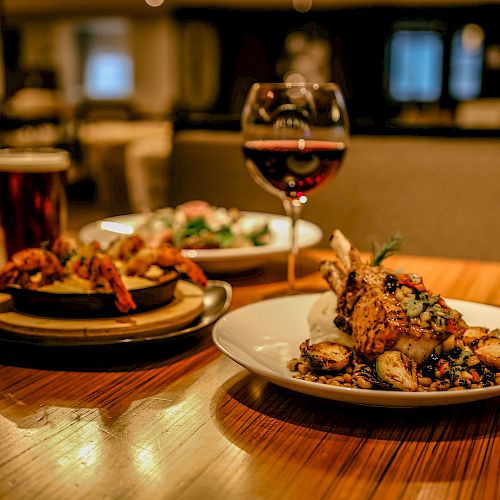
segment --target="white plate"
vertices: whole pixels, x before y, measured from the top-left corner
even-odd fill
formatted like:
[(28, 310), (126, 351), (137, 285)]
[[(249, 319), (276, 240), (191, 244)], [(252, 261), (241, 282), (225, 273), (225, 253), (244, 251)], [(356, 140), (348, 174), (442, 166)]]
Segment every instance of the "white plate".
[[(268, 218), (273, 236), (272, 242), (266, 245), (255, 247), (216, 249), (188, 250), (184, 251), (185, 254), (201, 265), (206, 272), (233, 272), (247, 270), (257, 267), (273, 256), (285, 253), (289, 247), (289, 234), (290, 222), (287, 217), (278, 215), (254, 212), (243, 212), (244, 217), (251, 219), (257, 219)], [(101, 228), (102, 220), (88, 224), (79, 230), (78, 238), (85, 244), (95, 240), (105, 247), (117, 238), (117, 233)], [(322, 230), (316, 225), (308, 221), (300, 220), (297, 224), (299, 249), (313, 246), (319, 243), (322, 237)], [(146, 216), (142, 214), (129, 214), (103, 219), (107, 221), (128, 225), (135, 229), (142, 224)]]
[[(333, 386), (293, 378), (287, 367), (288, 360), (299, 356), (299, 344), (309, 337), (307, 319), (309, 309), (320, 294), (305, 294), (294, 296), (270, 299), (248, 305), (228, 313), (215, 324), (212, 335), (216, 346), (226, 355), (250, 371), (278, 385), (297, 392), (342, 402), (374, 406), (408, 407), (448, 405), (500, 396), (500, 386), (461, 391), (425, 392), (399, 392), (376, 390), (366, 390)], [(476, 303), (454, 300), (447, 300), (450, 306), (462, 312), (465, 320), (471, 325), (493, 328), (500, 326), (500, 308)]]

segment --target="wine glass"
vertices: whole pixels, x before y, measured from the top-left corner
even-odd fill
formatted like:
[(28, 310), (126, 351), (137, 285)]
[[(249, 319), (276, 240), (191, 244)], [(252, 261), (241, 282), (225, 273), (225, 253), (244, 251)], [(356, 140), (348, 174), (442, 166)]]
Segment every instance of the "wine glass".
[(309, 194), (334, 177), (340, 168), (346, 150), (349, 133), (348, 119), (343, 94), (336, 83), (303, 83), (254, 83), (248, 92), (241, 118), (243, 148), (246, 164), (253, 179), (263, 188), (282, 200), (285, 212), (290, 219), (290, 242), (287, 265), (287, 294), (297, 293), (295, 264), (298, 251), (297, 236), (297, 224), (303, 205), (307, 202)]

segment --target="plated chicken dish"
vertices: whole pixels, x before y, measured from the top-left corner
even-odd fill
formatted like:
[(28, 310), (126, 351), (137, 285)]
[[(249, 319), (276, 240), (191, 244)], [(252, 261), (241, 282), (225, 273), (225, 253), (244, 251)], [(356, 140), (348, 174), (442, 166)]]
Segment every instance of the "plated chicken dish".
[(178, 249), (166, 244), (153, 248), (147, 246), (144, 240), (135, 235), (118, 240), (112, 247), (105, 251), (95, 242), (87, 245), (77, 246), (72, 240), (61, 237), (49, 247), (25, 249), (14, 254), (0, 271), (0, 291), (14, 292), (20, 290), (46, 292), (61, 296), (75, 294), (105, 294), (114, 296), (114, 304), (119, 312), (126, 313), (134, 311), (137, 305), (134, 299), (134, 292), (177, 280), (179, 276), (185, 274), (198, 286), (205, 287), (207, 280), (202, 270), (191, 259), (184, 257)]
[(332, 290), (319, 299), (309, 314), (310, 337), (300, 345), (300, 357), (290, 361), (289, 368), (296, 378), (337, 386), (406, 391), (433, 391), (475, 389), (500, 384), (500, 330), (468, 325), (458, 311), (449, 306), (441, 296), (428, 290), (421, 276), (388, 269), (381, 265), (384, 254), (376, 256), (370, 264), (363, 261), (359, 252), (341, 232), (337, 230), (330, 237), (334, 258), (321, 264), (320, 271)]

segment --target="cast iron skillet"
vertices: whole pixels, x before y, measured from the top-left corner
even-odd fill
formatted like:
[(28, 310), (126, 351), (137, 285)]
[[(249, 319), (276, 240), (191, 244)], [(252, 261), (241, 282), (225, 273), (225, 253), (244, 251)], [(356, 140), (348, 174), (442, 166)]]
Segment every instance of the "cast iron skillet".
[(51, 317), (82, 318), (109, 317), (139, 313), (154, 309), (167, 304), (172, 301), (179, 275), (172, 273), (172, 279), (150, 287), (135, 289), (130, 291), (137, 308), (126, 313), (120, 312), (115, 304), (115, 295), (111, 293), (57, 293), (9, 287), (4, 291), (12, 296), (14, 309), (19, 312)]

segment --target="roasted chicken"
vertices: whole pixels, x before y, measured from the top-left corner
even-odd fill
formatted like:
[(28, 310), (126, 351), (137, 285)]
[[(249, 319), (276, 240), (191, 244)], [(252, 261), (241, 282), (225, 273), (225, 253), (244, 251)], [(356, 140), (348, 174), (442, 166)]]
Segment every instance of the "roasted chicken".
[(460, 313), (447, 305), (443, 298), (430, 292), (424, 285), (421, 277), (413, 274), (399, 274), (380, 265), (373, 265), (363, 262), (358, 251), (340, 231), (335, 230), (331, 238), (331, 245), (335, 255), (334, 260), (322, 262), (320, 269), (322, 274), (338, 297), (338, 308), (335, 323), (342, 331), (352, 335), (356, 352), (367, 360), (371, 360), (387, 350), (393, 350), (401, 352), (420, 364), (441, 345), (446, 343), (450, 348), (454, 348), (454, 339), (462, 337), (468, 327), (462, 318)]

